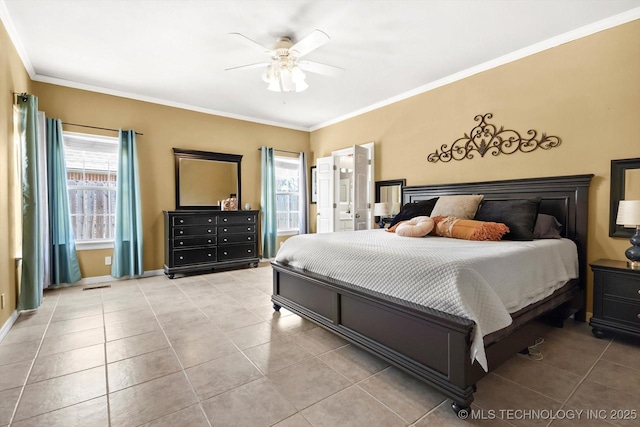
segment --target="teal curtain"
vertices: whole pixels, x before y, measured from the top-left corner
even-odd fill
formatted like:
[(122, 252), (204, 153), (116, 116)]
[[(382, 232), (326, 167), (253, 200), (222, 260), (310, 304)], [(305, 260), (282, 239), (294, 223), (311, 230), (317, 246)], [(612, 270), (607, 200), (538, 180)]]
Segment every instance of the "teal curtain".
[(43, 213), (40, 208), (41, 192), (44, 190), (39, 187), (39, 171), (41, 167), (40, 162), (45, 161), (38, 156), (38, 98), (32, 95), (24, 97), (18, 97), (20, 138), (22, 142), (22, 212), (23, 216), (22, 225), (22, 278), (18, 306), (19, 310), (37, 309), (42, 304), (44, 275), (43, 242)]
[(277, 252), (277, 225), (275, 171), (274, 152), (273, 148), (261, 147), (261, 206), (262, 228), (262, 257), (267, 258), (274, 258)]
[(139, 276), (144, 273), (143, 258), (143, 240), (141, 202), (135, 130), (119, 130), (119, 146), (117, 188), (114, 250), (111, 275), (117, 278), (125, 276)]
[(61, 119), (46, 118), (46, 147), (49, 227), (51, 250), (50, 256), (51, 260), (50, 267), (51, 285), (74, 284), (82, 278), (77, 257), (73, 232), (71, 221), (67, 182), (67, 173), (65, 161)]

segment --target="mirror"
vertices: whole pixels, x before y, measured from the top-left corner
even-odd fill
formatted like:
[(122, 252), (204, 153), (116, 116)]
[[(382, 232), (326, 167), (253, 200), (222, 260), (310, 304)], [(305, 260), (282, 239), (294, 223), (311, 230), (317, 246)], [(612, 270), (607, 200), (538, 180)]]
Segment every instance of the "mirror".
[[(385, 202), (389, 203), (390, 211), (392, 217), (398, 214), (402, 205), (402, 189), (406, 184), (406, 179), (399, 179), (397, 180), (376, 181), (375, 185), (376, 197), (376, 203), (381, 202)], [(379, 222), (379, 219), (375, 220)]]
[(629, 238), (634, 234), (635, 230), (631, 228), (626, 228), (616, 224), (619, 200), (640, 200), (640, 158), (633, 158), (633, 159), (611, 160), (611, 167), (610, 211), (610, 218), (609, 237), (624, 237)]
[(240, 168), (242, 155), (220, 153), (173, 148), (175, 163), (175, 185), (176, 209), (220, 209), (219, 201), (235, 195), (238, 200), (238, 206), (241, 206)]

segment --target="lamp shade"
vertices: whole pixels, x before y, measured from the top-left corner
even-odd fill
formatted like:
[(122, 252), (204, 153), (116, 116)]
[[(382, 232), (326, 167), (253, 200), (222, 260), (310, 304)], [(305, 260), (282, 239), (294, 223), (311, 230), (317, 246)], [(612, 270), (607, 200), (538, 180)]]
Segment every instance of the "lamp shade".
[(390, 210), (389, 203), (385, 202), (381, 202), (383, 203), (375, 203), (374, 206), (374, 216), (387, 216), (390, 214)]
[(630, 228), (634, 228), (640, 224), (640, 200), (621, 200), (619, 203), (617, 219), (616, 220), (616, 224), (624, 226)]

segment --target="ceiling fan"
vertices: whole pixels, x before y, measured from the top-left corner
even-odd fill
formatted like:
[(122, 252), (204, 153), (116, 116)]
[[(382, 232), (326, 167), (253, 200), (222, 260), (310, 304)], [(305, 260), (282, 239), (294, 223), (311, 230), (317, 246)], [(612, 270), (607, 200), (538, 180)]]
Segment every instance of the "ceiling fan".
[(306, 75), (302, 70), (323, 75), (334, 76), (345, 70), (341, 68), (306, 60), (299, 59), (328, 42), (331, 38), (325, 33), (316, 29), (310, 34), (294, 44), (290, 37), (285, 36), (279, 37), (273, 48), (266, 47), (239, 33), (230, 33), (229, 36), (242, 43), (252, 48), (270, 56), (270, 62), (262, 62), (229, 68), (225, 71), (242, 69), (265, 68), (261, 79), (268, 84), (268, 90), (279, 92), (300, 92), (307, 89), (308, 85), (305, 81)]

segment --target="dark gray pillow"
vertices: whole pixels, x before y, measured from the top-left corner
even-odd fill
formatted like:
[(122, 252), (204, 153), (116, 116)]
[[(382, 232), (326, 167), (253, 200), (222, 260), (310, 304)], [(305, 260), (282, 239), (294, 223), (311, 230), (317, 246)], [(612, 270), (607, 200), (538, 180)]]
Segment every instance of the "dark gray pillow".
[(533, 198), (529, 199), (501, 200), (490, 200), (484, 201), (476, 214), (474, 219), (479, 221), (503, 223), (508, 226), (510, 231), (503, 236), (503, 240), (529, 241), (533, 240), (533, 231), (541, 199), (539, 198)]
[(538, 214), (534, 228), (533, 233), (533, 239), (557, 239), (562, 237), (561, 235), (562, 225), (554, 216), (545, 214)]
[(413, 203), (408, 203), (403, 206), (400, 211), (393, 219), (389, 227), (390, 228), (396, 224), (401, 221), (408, 220), (415, 217), (420, 216), (430, 216), (431, 213), (435, 205), (438, 200), (437, 196), (436, 198), (421, 201)]

